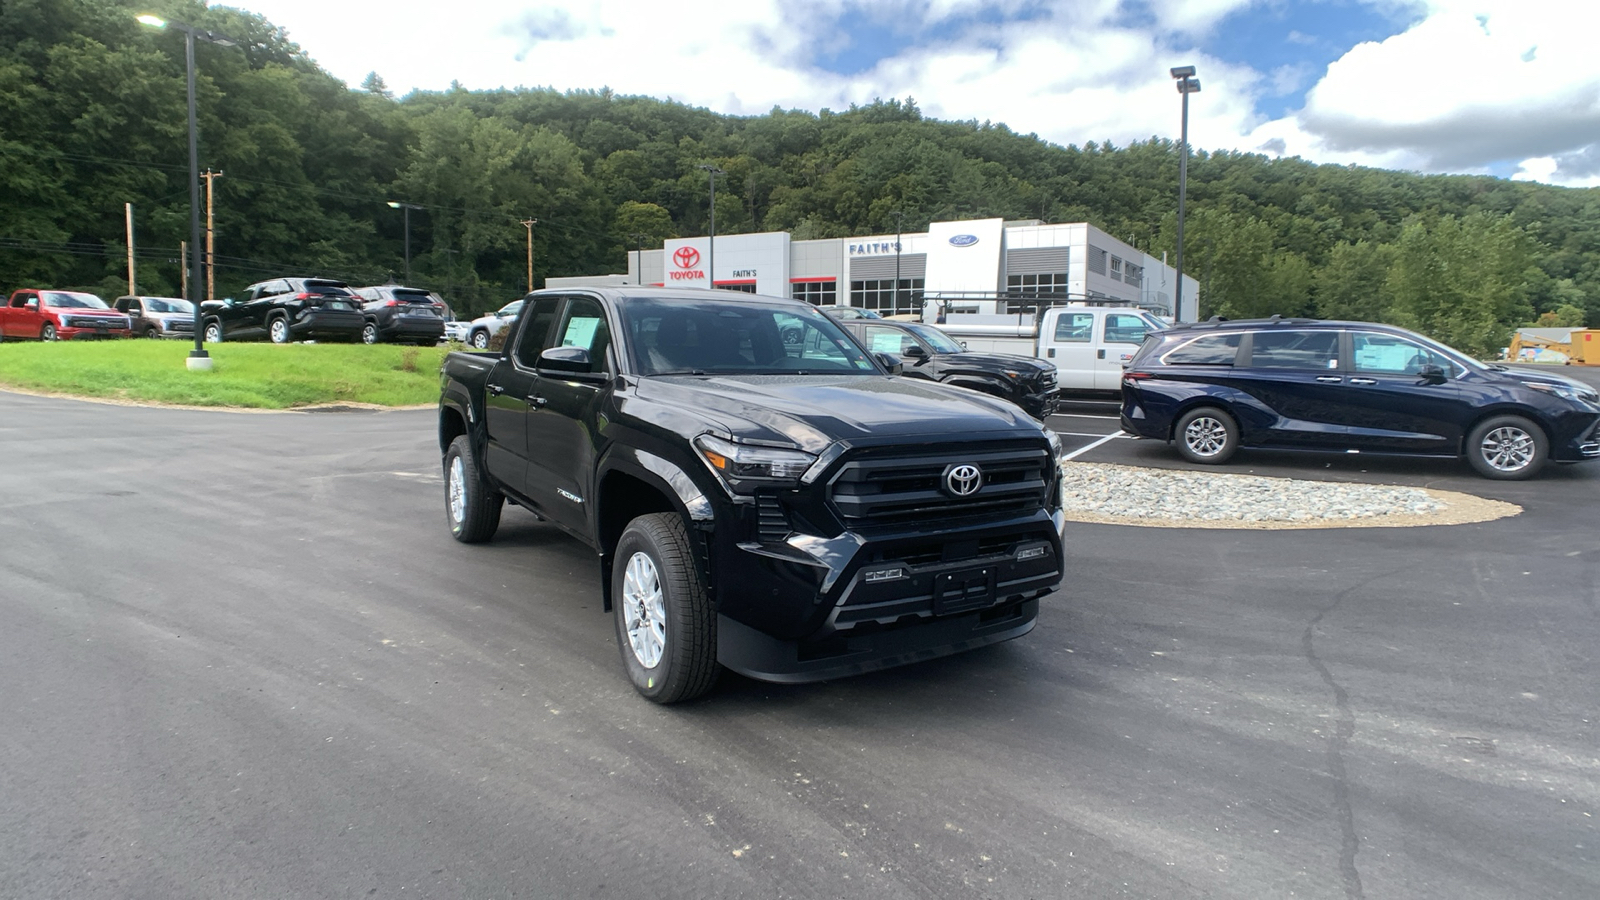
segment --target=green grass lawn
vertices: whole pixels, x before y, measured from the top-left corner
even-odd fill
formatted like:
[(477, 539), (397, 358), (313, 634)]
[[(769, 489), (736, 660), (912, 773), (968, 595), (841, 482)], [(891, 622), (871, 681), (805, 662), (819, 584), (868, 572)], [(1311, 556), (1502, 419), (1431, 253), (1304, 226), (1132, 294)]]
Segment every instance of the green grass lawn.
[(233, 344), (207, 345), (215, 364), (212, 371), (189, 371), (184, 364), (192, 342), (127, 339), (123, 340), (49, 343), (9, 341), (0, 343), (0, 386), (52, 393), (186, 405), (275, 409), (340, 402), (400, 406), (435, 403), (439, 396), (439, 365), (447, 349), (353, 344)]

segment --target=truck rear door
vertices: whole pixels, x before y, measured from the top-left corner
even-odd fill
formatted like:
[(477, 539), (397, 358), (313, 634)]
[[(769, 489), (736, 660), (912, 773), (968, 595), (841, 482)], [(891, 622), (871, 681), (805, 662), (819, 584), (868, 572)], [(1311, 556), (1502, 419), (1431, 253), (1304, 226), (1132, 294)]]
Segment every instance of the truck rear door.
[(1058, 387), (1063, 390), (1097, 390), (1097, 332), (1096, 311), (1091, 309), (1055, 308), (1046, 310), (1039, 332), (1039, 356), (1055, 365), (1058, 371)]
[(528, 484), (528, 429), (538, 357), (545, 347), (561, 298), (547, 297), (541, 299), (529, 310), (521, 327), (507, 344), (508, 350), (486, 376), (484, 390), (485, 428), (486, 432), (485, 461), (490, 474), (512, 492), (531, 499)]

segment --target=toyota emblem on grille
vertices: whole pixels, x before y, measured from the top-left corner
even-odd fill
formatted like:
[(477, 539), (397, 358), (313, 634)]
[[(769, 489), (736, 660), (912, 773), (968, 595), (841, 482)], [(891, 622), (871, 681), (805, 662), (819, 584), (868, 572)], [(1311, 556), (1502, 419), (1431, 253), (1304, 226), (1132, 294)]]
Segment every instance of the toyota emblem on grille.
[(944, 487), (952, 497), (963, 498), (974, 496), (983, 486), (983, 474), (978, 466), (970, 464), (953, 464), (947, 468), (944, 474)]

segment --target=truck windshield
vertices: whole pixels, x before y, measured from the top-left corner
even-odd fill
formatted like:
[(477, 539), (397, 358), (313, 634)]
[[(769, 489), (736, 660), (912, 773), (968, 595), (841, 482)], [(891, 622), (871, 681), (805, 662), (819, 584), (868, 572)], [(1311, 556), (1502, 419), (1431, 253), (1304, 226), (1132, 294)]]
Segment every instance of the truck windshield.
[(635, 369), (643, 375), (692, 374), (696, 375), (827, 374), (882, 375), (876, 364), (831, 319), (809, 307), (718, 300), (642, 299), (629, 300), (622, 309)]
[(908, 329), (923, 341), (932, 347), (935, 353), (942, 354), (959, 353), (964, 351), (962, 347), (943, 332), (930, 326), (922, 325), (908, 325)]
[(145, 298), (145, 307), (149, 312), (158, 313), (181, 313), (188, 314), (193, 312), (193, 307), (188, 301), (179, 299), (159, 298)]
[(108, 305), (97, 296), (85, 293), (53, 291), (46, 291), (41, 293), (45, 307), (59, 308), (109, 309)]

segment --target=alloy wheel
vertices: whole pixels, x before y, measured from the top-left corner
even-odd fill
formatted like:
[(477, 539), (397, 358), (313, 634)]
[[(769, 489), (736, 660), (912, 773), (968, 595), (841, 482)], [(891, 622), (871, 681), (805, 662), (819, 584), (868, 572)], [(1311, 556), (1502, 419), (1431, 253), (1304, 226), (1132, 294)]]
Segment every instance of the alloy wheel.
[(452, 459), (449, 474), (448, 494), (449, 510), (453, 522), (458, 525), (464, 523), (466, 516), (466, 489), (464, 467), (461, 457), (457, 456)]
[(1501, 426), (1488, 431), (1480, 445), (1480, 451), (1486, 463), (1496, 470), (1504, 472), (1515, 472), (1527, 467), (1533, 460), (1536, 451), (1534, 437), (1521, 428), (1513, 426)]
[(1214, 417), (1208, 416), (1201, 416), (1192, 420), (1185, 429), (1184, 440), (1188, 448), (1198, 456), (1214, 456), (1226, 446), (1228, 435), (1226, 425)]
[(624, 580), (623, 603), (624, 623), (631, 651), (642, 666), (648, 669), (656, 667), (662, 660), (666, 639), (665, 605), (664, 594), (658, 570), (650, 555), (642, 551), (634, 553), (627, 563)]

